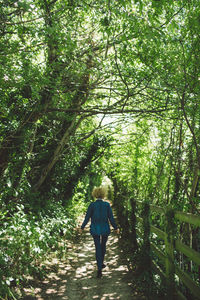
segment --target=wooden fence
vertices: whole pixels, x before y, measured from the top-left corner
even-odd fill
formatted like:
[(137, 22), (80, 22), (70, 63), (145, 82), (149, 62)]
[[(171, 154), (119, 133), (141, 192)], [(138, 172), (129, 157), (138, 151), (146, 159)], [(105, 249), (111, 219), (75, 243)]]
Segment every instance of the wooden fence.
[[(149, 220), (150, 224), (149, 224), (151, 233), (153, 233), (155, 237), (160, 239), (164, 241), (164, 251), (161, 251), (150, 238), (150, 245), (153, 256), (160, 260), (165, 267), (164, 270), (158, 265), (154, 259), (152, 259), (152, 266), (155, 271), (165, 281), (167, 288), (167, 299), (187, 299), (176, 287), (175, 282), (175, 274), (177, 275), (180, 281), (184, 285), (188, 288), (195, 299), (200, 299), (200, 288), (199, 284), (192, 279), (188, 274), (181, 269), (175, 261), (175, 252), (177, 251), (183, 254), (200, 267), (200, 253), (191, 248), (185, 244), (179, 239), (175, 237), (174, 232), (177, 232), (176, 224), (178, 219), (179, 222), (185, 222), (200, 228), (200, 216), (173, 210), (169, 208), (162, 208), (158, 206), (146, 203), (150, 211), (150, 216), (152, 212), (158, 217), (164, 218), (165, 227), (165, 231), (163, 231), (159, 228), (151, 224), (150, 217)], [(144, 222), (143, 218), (139, 217), (136, 213), (136, 219), (138, 224)], [(136, 205), (139, 206), (144, 207), (144, 203), (136, 200)], [(139, 232), (137, 229), (137, 234), (141, 236)]]

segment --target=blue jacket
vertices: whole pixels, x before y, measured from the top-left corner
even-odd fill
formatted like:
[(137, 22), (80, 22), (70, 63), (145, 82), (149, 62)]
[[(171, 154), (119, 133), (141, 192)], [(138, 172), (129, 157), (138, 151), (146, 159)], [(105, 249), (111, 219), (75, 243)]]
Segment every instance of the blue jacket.
[(110, 231), (109, 220), (114, 229), (118, 229), (113, 216), (112, 210), (109, 203), (101, 199), (97, 199), (96, 201), (91, 203), (88, 208), (85, 218), (84, 222), (82, 223), (81, 228), (82, 230), (86, 226), (89, 221), (90, 217), (91, 219), (90, 231), (91, 235), (110, 235)]

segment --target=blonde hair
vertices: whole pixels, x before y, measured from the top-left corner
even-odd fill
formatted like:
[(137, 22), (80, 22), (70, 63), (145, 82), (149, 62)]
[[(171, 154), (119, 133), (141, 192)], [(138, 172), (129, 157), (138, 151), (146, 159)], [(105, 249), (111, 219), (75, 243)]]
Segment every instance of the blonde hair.
[(105, 187), (95, 187), (92, 192), (92, 196), (95, 198), (99, 198), (104, 199), (106, 196), (106, 191)]

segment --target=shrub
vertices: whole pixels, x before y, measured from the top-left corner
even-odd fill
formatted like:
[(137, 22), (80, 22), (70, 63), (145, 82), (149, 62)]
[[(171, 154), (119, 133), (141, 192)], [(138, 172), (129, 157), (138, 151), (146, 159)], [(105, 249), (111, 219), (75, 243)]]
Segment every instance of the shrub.
[(6, 217), (6, 215), (1, 214), (0, 218), (3, 225), (0, 230), (0, 240), (1, 244), (0, 253), (0, 294), (3, 298), (12, 295), (11, 287), (16, 285), (25, 280), (28, 275), (34, 276), (36, 275), (42, 277), (45, 269), (41, 266), (41, 262), (46, 259), (48, 253), (51, 251), (59, 250), (59, 243), (62, 239), (71, 237), (73, 233), (73, 229), (75, 226), (75, 218), (67, 216), (66, 209), (59, 204), (52, 204), (48, 211), (47, 210), (43, 216), (41, 212), (37, 217), (31, 213), (25, 214), (23, 205), (18, 205), (15, 213), (10, 217)]

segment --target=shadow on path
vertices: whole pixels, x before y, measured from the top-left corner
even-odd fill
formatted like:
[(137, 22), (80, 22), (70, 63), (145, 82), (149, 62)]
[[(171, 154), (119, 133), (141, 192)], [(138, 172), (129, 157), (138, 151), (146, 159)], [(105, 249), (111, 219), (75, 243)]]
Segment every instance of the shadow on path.
[(112, 233), (109, 237), (107, 245), (107, 252), (105, 258), (106, 267), (103, 271), (103, 277), (97, 280), (96, 276), (97, 270), (95, 258), (95, 253), (93, 240), (88, 231), (82, 236), (81, 240), (69, 254), (66, 261), (55, 259), (50, 263), (54, 264), (58, 271), (50, 273), (47, 278), (36, 286), (28, 289), (24, 289), (25, 295), (24, 300), (32, 299), (43, 300), (47, 299), (80, 300), (78, 299), (90, 300), (94, 299), (99, 300), (104, 300), (121, 299), (126, 300), (133, 299), (141, 300), (145, 298), (137, 294), (137, 292), (133, 290), (131, 282), (131, 276), (123, 259), (118, 246), (118, 238)]

